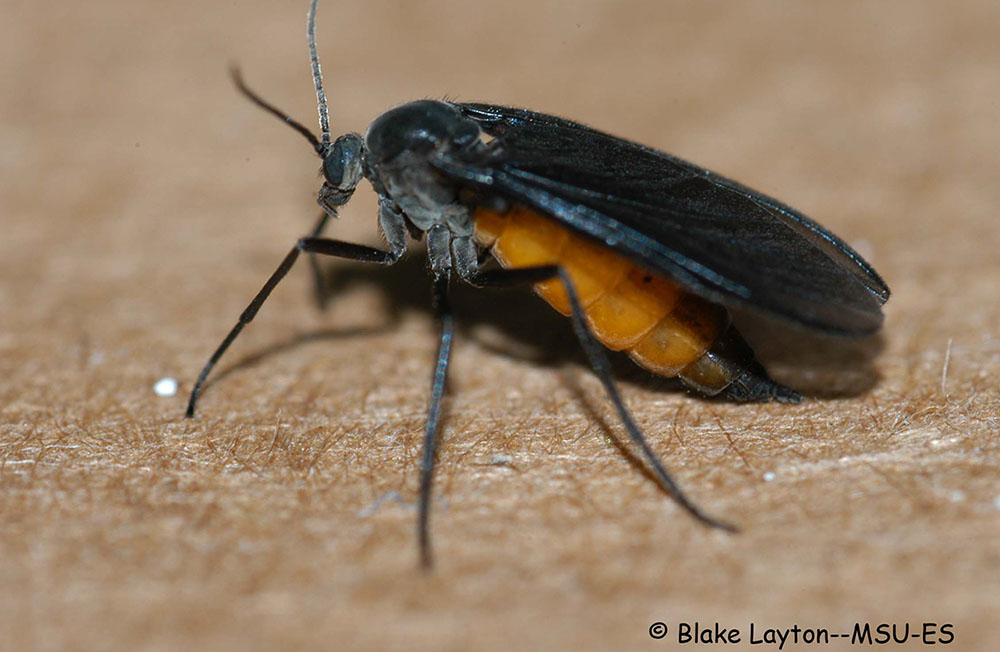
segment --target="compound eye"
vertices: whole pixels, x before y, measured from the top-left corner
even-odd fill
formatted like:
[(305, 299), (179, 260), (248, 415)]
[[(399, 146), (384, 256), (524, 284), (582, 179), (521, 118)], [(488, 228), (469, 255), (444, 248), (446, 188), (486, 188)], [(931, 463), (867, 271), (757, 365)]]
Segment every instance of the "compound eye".
[(343, 190), (353, 190), (359, 182), (362, 175), (362, 158), (363, 140), (356, 134), (348, 134), (338, 138), (330, 148), (323, 162), (323, 172), (327, 183), (336, 188)]

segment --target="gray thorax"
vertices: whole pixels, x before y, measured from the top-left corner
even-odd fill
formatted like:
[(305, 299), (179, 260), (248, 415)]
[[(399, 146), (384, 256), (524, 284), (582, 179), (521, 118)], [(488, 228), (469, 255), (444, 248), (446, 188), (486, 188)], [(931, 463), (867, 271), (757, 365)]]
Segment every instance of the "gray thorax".
[(379, 182), (372, 185), (384, 187), (385, 193), (380, 199), (379, 222), (391, 252), (398, 257), (406, 251), (407, 239), (407, 222), (419, 232), (425, 233), (430, 264), (435, 275), (446, 273), (453, 268), (463, 278), (469, 278), (478, 271), (476, 248), (473, 237), (473, 220), (469, 208), (458, 201), (457, 188), (443, 179), (426, 161), (425, 157), (405, 151), (389, 163), (380, 165), (374, 172)]

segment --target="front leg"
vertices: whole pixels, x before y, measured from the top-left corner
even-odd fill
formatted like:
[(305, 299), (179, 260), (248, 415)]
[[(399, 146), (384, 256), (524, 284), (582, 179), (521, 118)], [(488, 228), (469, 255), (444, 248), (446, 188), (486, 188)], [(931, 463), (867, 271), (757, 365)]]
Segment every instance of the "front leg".
[(406, 251), (406, 234), (402, 215), (385, 201), (380, 209), (379, 222), (389, 245), (389, 251), (338, 240), (313, 237), (300, 238), (275, 271), (240, 316), (237, 323), (217, 348), (201, 371), (190, 396), (186, 412), (187, 418), (194, 417), (196, 403), (208, 375), (245, 326), (252, 321), (274, 288), (287, 274), (302, 252), (384, 265), (391, 265), (397, 262)]
[[(328, 288), (317, 258), (315, 253), (310, 252), (308, 255), (313, 283), (314, 298), (319, 309), (323, 310), (326, 306), (328, 298)], [(311, 230), (308, 237), (317, 238), (321, 237), (332, 214), (324, 210)]]

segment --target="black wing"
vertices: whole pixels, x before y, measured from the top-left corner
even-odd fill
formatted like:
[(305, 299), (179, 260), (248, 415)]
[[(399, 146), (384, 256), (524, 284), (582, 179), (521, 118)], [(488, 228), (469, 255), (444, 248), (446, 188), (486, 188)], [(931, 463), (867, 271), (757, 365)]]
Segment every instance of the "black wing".
[(685, 161), (566, 120), (525, 110), (481, 104), (454, 104), (494, 139), (488, 148), (472, 154), (446, 154), (432, 162), (443, 174), (536, 209), (681, 283), (691, 291), (723, 305), (760, 310), (823, 331), (860, 335), (876, 331), (882, 322), (881, 306), (889, 296), (889, 288), (869, 264), (844, 242), (808, 218), (773, 199)]

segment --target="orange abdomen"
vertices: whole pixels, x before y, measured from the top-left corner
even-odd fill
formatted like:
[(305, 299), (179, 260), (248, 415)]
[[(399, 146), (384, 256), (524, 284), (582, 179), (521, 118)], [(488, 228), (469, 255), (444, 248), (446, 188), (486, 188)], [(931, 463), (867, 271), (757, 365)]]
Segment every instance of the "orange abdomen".
[[(476, 240), (482, 246), (487, 247), (504, 268), (520, 268), (551, 264), (561, 265), (572, 279), (589, 326), (597, 338), (610, 349), (624, 351), (640, 365), (657, 374), (667, 376), (684, 375), (687, 368), (702, 380), (728, 384), (728, 378), (701, 378), (708, 369), (700, 370), (706, 364), (696, 365), (727, 327), (726, 310), (685, 291), (672, 281), (636, 265), (623, 256), (596, 241), (577, 234), (557, 222), (523, 206), (515, 206), (501, 214), (481, 207), (475, 214)], [(556, 279), (533, 285), (536, 293), (566, 316), (571, 312), (567, 295), (560, 279)]]

